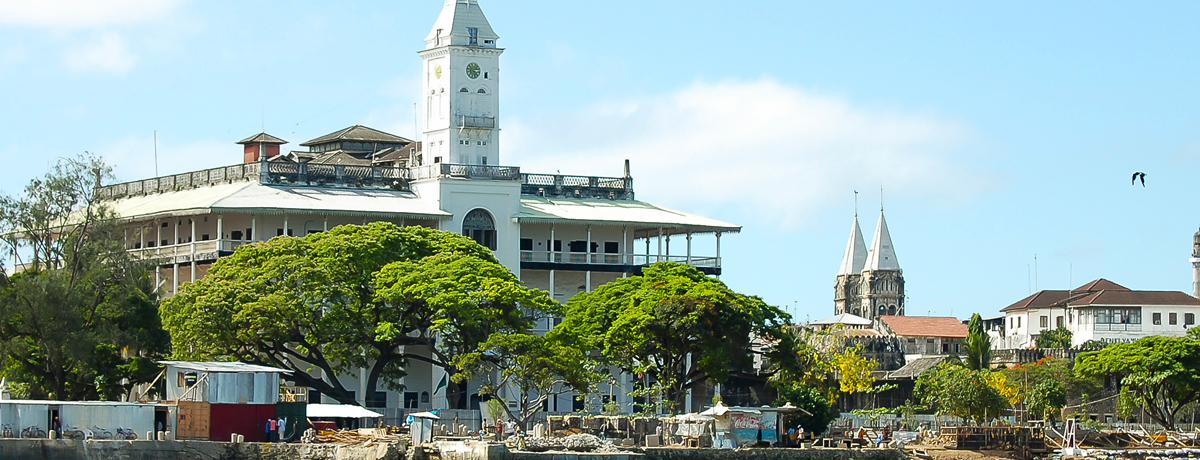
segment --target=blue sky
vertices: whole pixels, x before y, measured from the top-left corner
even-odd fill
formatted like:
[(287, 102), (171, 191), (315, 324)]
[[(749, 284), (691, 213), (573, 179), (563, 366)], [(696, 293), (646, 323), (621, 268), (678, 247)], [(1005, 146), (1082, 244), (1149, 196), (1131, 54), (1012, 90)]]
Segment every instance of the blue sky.
[[(1190, 242), (1198, 226), (1194, 173), (1200, 165), (1200, 42), (1195, 35), (1200, 2), (953, 2), (641, 1), (575, 2), (483, 0), (482, 6), (507, 50), (503, 56), (501, 161), (528, 170), (618, 176), (623, 158), (631, 159), (639, 199), (742, 224), (745, 232), (722, 239), (726, 283), (789, 309), (801, 320), (832, 315), (832, 282), (847, 240), (858, 189), (861, 222), (869, 242), (878, 215), (880, 186), (884, 187), (888, 222), (908, 285), (908, 314), (989, 314), (1029, 294), (1035, 253), (1039, 288), (1068, 288), (1102, 276), (1135, 289), (1191, 290)], [(377, 2), (221, 2), (132, 0), (0, 2), (0, 192), (13, 193), (56, 158), (91, 150), (111, 160), (122, 180), (153, 176), (153, 132), (158, 130), (159, 171), (166, 174), (241, 161), (236, 141), (261, 129), (297, 144), (356, 122), (411, 137), (420, 61), (416, 54), (441, 7), (441, 0)], [(1128, 184), (1134, 170), (1147, 172), (1147, 188)], [(711, 252), (711, 239), (699, 239), (697, 253)]]

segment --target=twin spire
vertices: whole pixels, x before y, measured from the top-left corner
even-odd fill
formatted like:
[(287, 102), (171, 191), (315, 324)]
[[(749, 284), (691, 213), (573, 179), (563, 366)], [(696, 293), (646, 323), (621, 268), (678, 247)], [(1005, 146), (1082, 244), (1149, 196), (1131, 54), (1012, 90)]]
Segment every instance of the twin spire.
[(876, 227), (872, 243), (869, 250), (865, 245), (856, 214), (853, 224), (851, 235), (838, 274), (843, 275), (859, 274), (864, 271), (885, 270), (900, 270), (890, 234), (882, 210)]

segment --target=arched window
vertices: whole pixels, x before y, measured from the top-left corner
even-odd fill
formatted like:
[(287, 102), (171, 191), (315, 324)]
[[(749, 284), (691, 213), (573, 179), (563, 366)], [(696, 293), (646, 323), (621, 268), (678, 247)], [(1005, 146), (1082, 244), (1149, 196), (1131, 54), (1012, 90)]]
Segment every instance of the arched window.
[(462, 87), (459, 92), (462, 93), (469, 93), (469, 92), (468, 88), (464, 87)]
[(486, 90), (482, 88), (481, 88), (477, 90), (478, 95), (479, 94), (487, 94)]
[(897, 313), (896, 307), (897, 306), (893, 305), (888, 308), (889, 313), (887, 314), (892, 315), (896, 315)]
[(494, 221), (490, 213), (483, 209), (474, 209), (464, 217), (462, 229), (462, 234), (471, 238), (481, 245), (486, 247), (491, 250), (496, 250), (496, 234)]

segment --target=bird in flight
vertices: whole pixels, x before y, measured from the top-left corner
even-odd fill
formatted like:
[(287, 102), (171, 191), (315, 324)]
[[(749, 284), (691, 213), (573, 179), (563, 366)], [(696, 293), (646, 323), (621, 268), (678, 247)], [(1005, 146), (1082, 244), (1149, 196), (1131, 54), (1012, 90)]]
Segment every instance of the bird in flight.
[(1145, 179), (1146, 173), (1138, 171), (1133, 173), (1132, 178), (1131, 185), (1136, 185), (1139, 180), (1141, 181), (1141, 185), (1145, 188)]

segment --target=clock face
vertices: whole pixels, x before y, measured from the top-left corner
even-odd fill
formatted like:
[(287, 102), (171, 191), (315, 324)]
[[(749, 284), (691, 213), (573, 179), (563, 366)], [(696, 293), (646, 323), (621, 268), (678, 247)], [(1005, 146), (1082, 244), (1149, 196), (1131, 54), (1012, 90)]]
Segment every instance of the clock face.
[(466, 72), (468, 77), (472, 79), (476, 78), (480, 75), (481, 71), (480, 67), (477, 63), (471, 62), (466, 67)]
[(434, 70), (435, 78), (440, 79), (442, 75), (442, 68), (440, 65), (436, 65)]

